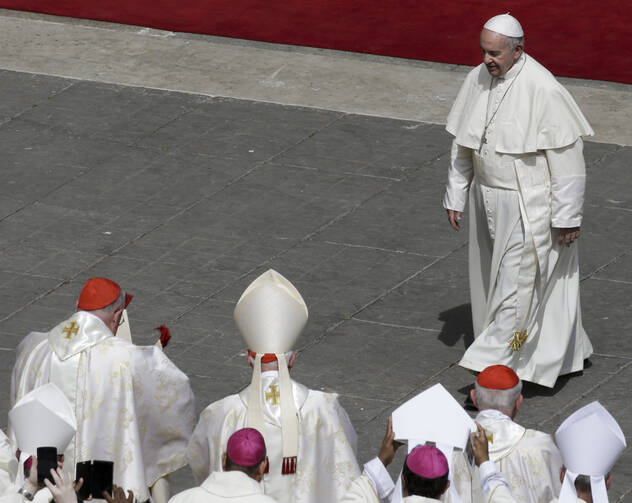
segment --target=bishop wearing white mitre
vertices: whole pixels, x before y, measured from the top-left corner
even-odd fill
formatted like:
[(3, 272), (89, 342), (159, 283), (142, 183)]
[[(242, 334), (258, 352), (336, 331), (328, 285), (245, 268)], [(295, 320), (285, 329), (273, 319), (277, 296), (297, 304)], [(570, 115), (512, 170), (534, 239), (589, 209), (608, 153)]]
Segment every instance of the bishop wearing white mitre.
[(65, 452), (65, 467), (73, 472), (76, 462), (96, 459), (114, 462), (114, 484), (133, 492), (139, 502), (150, 498), (150, 487), (154, 501), (165, 502), (169, 498), (165, 476), (186, 465), (186, 448), (194, 423), (194, 401), (188, 379), (157, 346), (137, 346), (116, 336), (126, 303), (129, 299), (115, 282), (105, 278), (92, 278), (84, 285), (74, 314), (51, 330), (45, 337), (30, 336), (27, 343), (20, 347), (12, 377), (12, 400), (17, 400), (36, 387), (48, 382), (56, 384), (71, 402), (78, 424), (78, 433)]
[(523, 51), (524, 39), (521, 24), (509, 14), (492, 17), (485, 25), (480, 40), (484, 63), (473, 69), (466, 77), (448, 117), (446, 128), (454, 137), (447, 185), (443, 205), (453, 228), (457, 229), (469, 196), (470, 220), (469, 259), (470, 292), (475, 339), (458, 364), (478, 372), (493, 364), (504, 364), (514, 369), (521, 379), (552, 388), (558, 376), (582, 370), (584, 360), (592, 354), (592, 346), (582, 326), (579, 297), (579, 274), (577, 240), (582, 219), (585, 179), (582, 136), (592, 135), (593, 131), (571, 96), (543, 66)]
[(246, 427), (256, 428), (264, 435), (269, 457), (269, 471), (263, 477), (264, 492), (281, 503), (315, 503), (340, 501), (350, 482), (360, 474), (355, 454), (357, 437), (346, 413), (339, 403), (336, 395), (312, 390), (290, 379), (289, 371), (294, 361), (293, 346), (308, 320), (308, 311), (302, 296), (289, 281), (276, 271), (268, 270), (249, 285), (237, 303), (234, 313), (234, 319), (248, 346), (249, 361), (253, 368), (251, 384), (238, 394), (231, 395), (208, 406), (202, 413), (190, 441), (188, 452), (189, 463), (200, 484), (211, 472), (221, 470), (223, 457), (229, 436), (237, 430)]
[[(562, 485), (558, 498), (551, 499), (551, 503), (608, 503), (607, 491), (612, 482), (611, 470), (627, 446), (625, 436), (616, 420), (599, 402), (595, 401), (574, 412), (561, 424), (555, 434), (555, 440), (561, 452), (564, 464), (560, 474)], [(515, 503), (516, 501), (503, 476), (499, 474), (493, 462), (489, 461), (480, 465), (481, 473), (485, 472), (485, 477), (481, 477), (481, 486), (485, 488), (487, 503)]]

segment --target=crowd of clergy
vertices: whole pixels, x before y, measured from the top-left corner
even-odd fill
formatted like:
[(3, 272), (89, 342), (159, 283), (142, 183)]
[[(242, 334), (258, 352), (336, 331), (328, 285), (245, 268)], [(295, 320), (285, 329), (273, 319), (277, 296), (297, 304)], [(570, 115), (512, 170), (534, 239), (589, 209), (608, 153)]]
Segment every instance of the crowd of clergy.
[[(392, 411), (378, 455), (360, 467), (356, 455), (356, 433), (336, 394), (309, 389), (289, 377), (296, 358), (293, 348), (308, 319), (307, 305), (291, 281), (270, 269), (248, 285), (236, 305), (233, 318), (244, 340), (253, 378), (245, 389), (211, 404), (196, 419), (193, 394), (187, 377), (172, 363), (163, 350), (170, 336), (164, 326), (156, 346), (133, 345), (127, 311), (131, 299), (114, 280), (93, 277), (82, 287), (74, 314), (48, 332), (30, 332), (18, 347), (11, 382), (11, 406), (8, 433), (0, 435), (0, 489), (4, 503), (38, 502), (77, 503), (87, 499), (105, 499), (110, 503), (153, 502), (158, 503), (275, 502), (282, 503), (378, 502), (384, 501), (472, 503), (489, 502), (543, 503), (548, 501), (606, 503), (612, 468), (626, 446), (625, 437), (613, 416), (596, 401), (570, 414), (553, 435), (524, 427), (514, 421), (522, 402), (522, 383), (514, 371), (505, 365), (492, 365), (477, 375), (470, 397), (479, 411), (474, 420), (440, 383), (430, 387)], [(171, 496), (168, 475), (188, 465), (200, 485)], [(392, 467), (393, 478), (387, 469), (401, 445), (408, 451), (402, 466)]]

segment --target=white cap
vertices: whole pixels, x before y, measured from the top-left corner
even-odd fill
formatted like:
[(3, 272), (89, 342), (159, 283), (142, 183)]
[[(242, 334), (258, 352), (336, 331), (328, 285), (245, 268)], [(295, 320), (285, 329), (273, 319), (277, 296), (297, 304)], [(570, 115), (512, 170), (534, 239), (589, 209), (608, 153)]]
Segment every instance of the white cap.
[(35, 389), (22, 397), (9, 412), (9, 420), (16, 438), (17, 446), (20, 450), (34, 455), (38, 447), (56, 447), (59, 454), (63, 453), (75, 434), (77, 429), (76, 420), (71, 404), (61, 390), (54, 383), (48, 383)]
[(594, 503), (606, 503), (607, 499), (604, 477), (608, 474), (626, 447), (625, 437), (616, 420), (599, 402), (595, 401), (576, 411), (563, 422), (555, 433), (556, 444), (560, 450), (566, 469), (566, 473), (560, 496), (560, 502), (575, 500), (576, 494), (574, 486), (574, 481), (577, 475), (581, 474), (590, 476)]
[[(404, 403), (392, 413), (393, 430), (396, 440), (408, 441), (408, 448), (409, 452), (418, 445), (433, 442), (445, 455), (449, 465), (450, 497), (453, 502), (460, 503), (461, 499), (455, 489), (456, 485), (452, 481), (453, 448), (465, 450), (471, 432), (476, 431), (476, 426), (474, 422), (461, 406), (441, 384), (436, 384)], [(400, 480), (398, 480), (395, 492), (395, 496), (391, 503), (398, 503), (402, 501), (401, 494)]]
[(261, 382), (261, 359), (264, 354), (274, 353), (278, 362), (282, 444), (283, 459), (281, 472), (283, 476), (296, 473), (298, 449), (298, 418), (285, 353), (292, 349), (298, 337), (307, 323), (308, 315), (307, 307), (302, 297), (295, 287), (284, 277), (274, 270), (270, 269), (252, 282), (246, 289), (238, 301), (234, 311), (234, 319), (250, 350), (256, 352), (252, 379), (248, 396), (248, 413), (247, 426), (257, 429), (265, 438)]
[(436, 384), (406, 402), (396, 409), (392, 414), (395, 439), (413, 441), (418, 442), (413, 446), (430, 441), (439, 444), (444, 444), (461, 449), (465, 448), (471, 432), (476, 431), (476, 426), (474, 422), (463, 408), (441, 384)]
[(492, 17), (484, 24), (484, 28), (509, 37), (519, 38), (525, 36), (521, 25), (516, 18), (515, 18), (507, 13)]
[(261, 275), (248, 286), (238, 301), (234, 311), (234, 319), (250, 350), (259, 353), (284, 353), (292, 349), (298, 337), (307, 323), (308, 313), (307, 307), (302, 297), (295, 287), (284, 277), (275, 270), (271, 269)]

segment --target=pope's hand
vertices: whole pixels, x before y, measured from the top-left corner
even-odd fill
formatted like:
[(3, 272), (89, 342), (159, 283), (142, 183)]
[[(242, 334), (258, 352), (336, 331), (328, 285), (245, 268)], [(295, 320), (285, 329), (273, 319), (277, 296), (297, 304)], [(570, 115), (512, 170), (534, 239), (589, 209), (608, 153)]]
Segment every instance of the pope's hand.
[(484, 462), (489, 460), (488, 446), (488, 442), (485, 430), (478, 422), (476, 422), (477, 432), (471, 433), (470, 437), (475, 459), (476, 466), (480, 466)]
[(393, 417), (389, 416), (387, 424), (387, 429), (379, 452), (378, 457), (385, 467), (389, 465), (392, 461), (398, 448), (402, 445), (404, 445), (400, 442), (396, 441), (392, 427), (392, 418)]
[(50, 469), (51, 475), (55, 483), (54, 485), (47, 479), (43, 479), (46, 486), (50, 491), (56, 503), (77, 503), (77, 496), (75, 490), (75, 485), (70, 474), (64, 475), (61, 469), (57, 467), (57, 470)]
[(558, 244), (564, 244), (568, 246), (572, 243), (579, 238), (580, 232), (580, 227), (575, 227), (571, 228), (559, 228), (558, 239)]
[(461, 219), (462, 215), (462, 212), (448, 209), (447, 212), (448, 219), (451, 226), (454, 230), (459, 231), (460, 227), (459, 223)]

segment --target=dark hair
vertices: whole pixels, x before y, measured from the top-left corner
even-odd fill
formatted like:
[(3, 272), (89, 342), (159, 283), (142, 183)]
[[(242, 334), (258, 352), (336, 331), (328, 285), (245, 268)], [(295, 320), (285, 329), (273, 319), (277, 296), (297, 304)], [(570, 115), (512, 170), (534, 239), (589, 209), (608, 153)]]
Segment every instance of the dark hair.
[(225, 471), (240, 471), (252, 478), (256, 476), (258, 468), (261, 462), (265, 461), (266, 454), (264, 454), (263, 458), (258, 462), (254, 465), (250, 466), (242, 466), (237, 464), (233, 462), (226, 453), (225, 467)]
[(416, 495), (434, 499), (439, 499), (445, 490), (448, 483), (448, 472), (443, 476), (436, 478), (428, 478), (422, 477), (416, 474), (409, 469), (405, 462), (402, 471), (404, 485), (408, 495)]
[(590, 476), (586, 475), (579, 474), (576, 478), (574, 484), (576, 491), (586, 493), (591, 493), (591, 483)]

